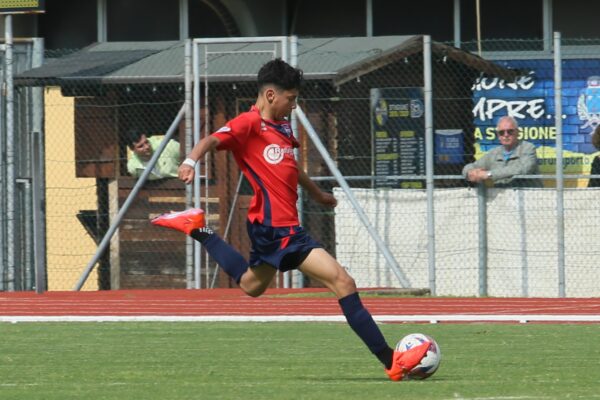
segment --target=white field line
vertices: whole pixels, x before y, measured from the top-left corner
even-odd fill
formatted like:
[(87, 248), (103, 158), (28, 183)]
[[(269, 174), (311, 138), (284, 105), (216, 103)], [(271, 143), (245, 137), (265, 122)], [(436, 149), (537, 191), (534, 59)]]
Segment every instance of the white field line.
[(547, 399), (550, 397), (542, 396), (512, 396), (490, 397), (465, 397), (457, 396), (459, 397), (454, 397), (448, 400), (526, 400), (543, 399)]
[[(103, 315), (95, 316), (64, 315), (60, 316), (0, 316), (0, 322), (12, 323), (23, 322), (345, 322), (345, 317), (341, 315), (213, 315), (182, 316), (150, 315), (107, 316)], [(521, 323), (534, 322), (600, 322), (600, 315), (588, 315), (560, 314), (555, 315), (541, 314), (519, 314), (507, 315), (485, 314), (478, 315), (472, 314), (441, 314), (437, 315), (373, 315), (374, 320), (381, 323), (392, 322), (423, 322), (427, 323), (450, 322), (517, 322)]]

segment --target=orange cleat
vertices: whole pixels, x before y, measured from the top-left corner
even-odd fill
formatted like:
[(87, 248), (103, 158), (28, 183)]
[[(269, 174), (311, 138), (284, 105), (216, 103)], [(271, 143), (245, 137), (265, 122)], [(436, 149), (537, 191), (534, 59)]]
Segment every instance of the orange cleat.
[(385, 369), (386, 373), (392, 381), (399, 381), (405, 379), (408, 373), (419, 364), (427, 352), (431, 344), (432, 343), (427, 342), (405, 351), (394, 351), (391, 369)]
[(160, 226), (180, 231), (188, 235), (195, 229), (204, 228), (205, 226), (205, 214), (203, 210), (198, 208), (199, 209), (190, 209), (179, 212), (174, 212), (163, 214), (153, 219), (151, 222), (154, 225)]

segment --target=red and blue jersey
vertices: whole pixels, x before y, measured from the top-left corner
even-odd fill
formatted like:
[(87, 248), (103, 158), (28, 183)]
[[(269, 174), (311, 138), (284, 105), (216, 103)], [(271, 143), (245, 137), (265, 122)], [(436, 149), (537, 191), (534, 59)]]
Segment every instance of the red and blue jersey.
[(254, 193), (248, 212), (248, 218), (251, 223), (257, 222), (272, 227), (294, 226), (299, 224), (296, 202), (298, 198), (297, 188), (298, 182), (298, 171), (293, 149), (299, 147), (299, 143), (294, 136), (289, 121), (271, 121), (262, 119), (258, 109), (253, 106), (250, 111), (243, 113), (231, 120), (223, 127), (213, 134), (220, 142), (216, 149), (231, 151), (238, 165), (252, 186)]

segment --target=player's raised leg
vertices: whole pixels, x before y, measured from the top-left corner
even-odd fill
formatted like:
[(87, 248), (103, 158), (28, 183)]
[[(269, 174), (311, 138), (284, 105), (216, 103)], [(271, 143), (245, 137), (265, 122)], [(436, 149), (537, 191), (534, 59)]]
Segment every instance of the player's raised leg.
[(206, 226), (204, 211), (200, 209), (191, 209), (183, 211), (164, 214), (152, 220), (151, 224), (180, 231), (189, 235), (200, 242), (210, 255), (219, 265), (240, 287), (247, 294), (254, 297), (260, 296), (267, 288), (275, 273), (275, 269), (267, 265), (262, 265), (250, 268), (245, 258), (237, 251)]
[(257, 297), (263, 294), (273, 279), (276, 272), (276, 269), (267, 264), (261, 264), (261, 265), (250, 267), (242, 277), (239, 283), (240, 288), (247, 294), (253, 297)]
[(205, 214), (202, 209), (196, 208), (198, 209), (190, 209), (178, 212), (172, 212), (163, 214), (151, 220), (151, 224), (180, 231), (190, 236), (191, 231), (195, 229), (204, 228), (206, 225), (205, 218)]

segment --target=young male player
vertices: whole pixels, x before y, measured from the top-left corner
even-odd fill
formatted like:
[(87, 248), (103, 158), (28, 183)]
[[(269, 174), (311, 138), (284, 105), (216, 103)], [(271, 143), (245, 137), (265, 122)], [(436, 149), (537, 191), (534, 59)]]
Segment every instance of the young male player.
[(302, 71), (292, 67), (278, 58), (265, 64), (258, 73), (258, 95), (255, 105), (248, 111), (237, 116), (216, 132), (202, 139), (192, 150), (179, 169), (179, 178), (188, 184), (194, 179), (194, 164), (210, 150), (229, 150), (254, 190), (254, 195), (248, 211), (247, 228), (252, 245), (249, 262), (205, 225), (204, 211), (197, 209), (163, 215), (154, 219), (153, 224), (179, 230), (199, 241), (227, 274), (232, 277), (244, 292), (256, 298), (266, 290), (276, 272), (296, 269), (327, 286), (336, 296), (349, 325), (385, 367), (385, 371), (392, 380), (401, 380), (406, 372), (416, 366), (428, 348), (426, 343), (407, 352), (397, 352), (390, 348), (372, 317), (360, 300), (354, 280), (340, 264), (300, 227), (296, 205), (298, 183), (306, 190), (314, 200), (326, 206), (335, 207), (337, 202), (333, 195), (323, 191), (298, 167), (292, 150), (299, 146), (287, 118), (295, 107), (302, 80)]

